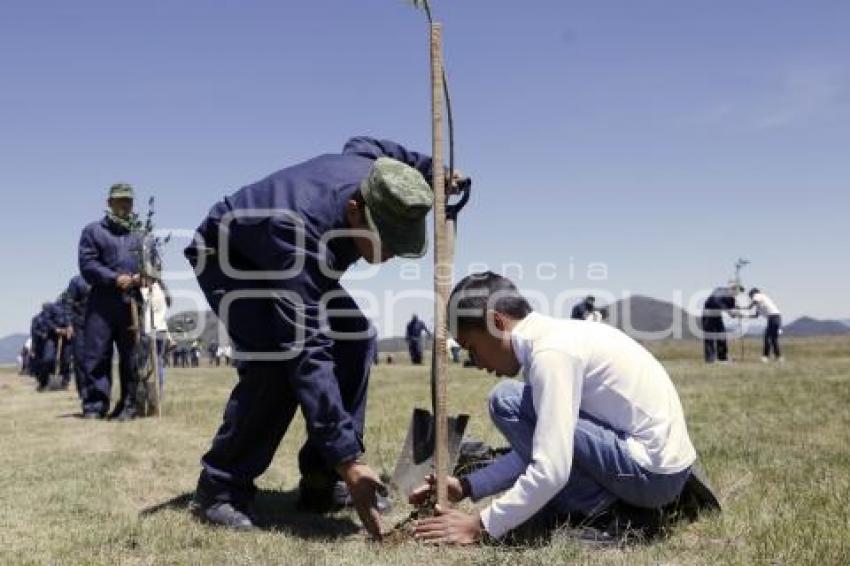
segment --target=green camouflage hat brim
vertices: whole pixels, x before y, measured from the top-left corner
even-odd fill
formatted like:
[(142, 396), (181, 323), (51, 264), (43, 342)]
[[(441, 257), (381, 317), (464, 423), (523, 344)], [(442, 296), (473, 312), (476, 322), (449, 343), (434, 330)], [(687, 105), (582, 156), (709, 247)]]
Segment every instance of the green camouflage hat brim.
[(365, 209), (365, 216), (370, 229), (377, 237), (380, 242), (384, 245), (396, 256), (408, 259), (417, 259), (423, 257), (427, 252), (428, 247), (427, 226), (427, 221), (424, 217), (419, 221), (415, 221), (403, 226), (398, 226), (394, 223), (380, 220), (368, 206)]
[(424, 256), (428, 247), (427, 228), (427, 215), (433, 204), (433, 192), (421, 173), (412, 167), (394, 159), (382, 157), (376, 160), (367, 176), (361, 184), (361, 190), (366, 206), (366, 217), (369, 227), (378, 237), (383, 245), (396, 256), (407, 258), (418, 258)]
[(134, 198), (134, 192), (132, 186), (126, 183), (116, 183), (110, 187), (109, 192), (109, 199), (127, 198), (132, 199)]

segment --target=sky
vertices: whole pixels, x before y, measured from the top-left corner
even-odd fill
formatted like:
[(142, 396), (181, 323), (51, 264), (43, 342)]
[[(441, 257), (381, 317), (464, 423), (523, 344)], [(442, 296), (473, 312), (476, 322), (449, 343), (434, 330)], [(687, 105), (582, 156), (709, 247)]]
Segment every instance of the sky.
[[(850, 3), (840, 0), (718, 0), (713, 2), (644, 0), (498, 2), (434, 0), (434, 12), (444, 24), (445, 56), (454, 106), (457, 166), (473, 179), (473, 198), (459, 221), (456, 256), (457, 276), (486, 267), (513, 277), (534, 299), (559, 315), (570, 301), (590, 290), (605, 299), (641, 293), (696, 309), (701, 295), (730, 278), (737, 257), (753, 261), (743, 272), (744, 283), (767, 290), (789, 320), (801, 315), (850, 319), (847, 213), (850, 203)], [(321, 153), (336, 152), (353, 135), (384, 137), (428, 153), (431, 144), (427, 33), (423, 15), (402, 0), (77, 1), (5, 0), (0, 5), (0, 192), (4, 206), (0, 231), (0, 336), (26, 330), (41, 302), (57, 296), (77, 269), (76, 248), (82, 226), (103, 216), (107, 186), (119, 180), (134, 184), (143, 213), (148, 196), (156, 196), (156, 224), (174, 235), (166, 254), (167, 281), (185, 307), (198, 293), (181, 254), (186, 238), (216, 201), (267, 174)], [(395, 260), (376, 272), (359, 268), (343, 282), (385, 334), (395, 334), (413, 310), (430, 321), (431, 255), (417, 263)]]

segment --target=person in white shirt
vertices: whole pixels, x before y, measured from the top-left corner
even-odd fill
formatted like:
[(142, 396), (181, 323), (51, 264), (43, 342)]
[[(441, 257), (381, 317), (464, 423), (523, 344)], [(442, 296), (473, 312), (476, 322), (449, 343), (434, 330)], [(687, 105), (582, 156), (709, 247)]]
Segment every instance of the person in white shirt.
[(144, 303), (144, 322), (143, 326), (145, 335), (155, 334), (156, 349), (158, 361), (158, 377), (161, 396), (164, 391), (164, 379), (165, 355), (168, 345), (172, 342), (167, 323), (167, 311), (171, 303), (171, 297), (164, 285), (159, 279), (144, 277), (140, 290)]
[(781, 353), (779, 342), (779, 337), (782, 325), (781, 313), (773, 300), (759, 289), (754, 287), (748, 292), (751, 302), (747, 310), (756, 309), (752, 317), (764, 316), (768, 322), (765, 330), (762, 361), (768, 362), (772, 351), (778, 362), (783, 360)]
[[(697, 456), (690, 439), (678, 394), (663, 366), (637, 342), (611, 326), (576, 320), (561, 320), (535, 313), (510, 280), (491, 272), (469, 276), (458, 283), (449, 301), (449, 318), (453, 334), (479, 367), (500, 375), (513, 377), (522, 372), (523, 383), (509, 378), (499, 383), (488, 396), (492, 421), (509, 442), (512, 450), (486, 467), (462, 478), (448, 478), (449, 499), (456, 502), (468, 497), (475, 501), (504, 492), (478, 513), (439, 509), (436, 517), (416, 521), (415, 537), (429, 542), (470, 544), (487, 535), (500, 538), (542, 511), (590, 519), (622, 504), (641, 509), (657, 509), (675, 500), (682, 491)], [(422, 502), (433, 489), (433, 477), (410, 496), (411, 503)]]

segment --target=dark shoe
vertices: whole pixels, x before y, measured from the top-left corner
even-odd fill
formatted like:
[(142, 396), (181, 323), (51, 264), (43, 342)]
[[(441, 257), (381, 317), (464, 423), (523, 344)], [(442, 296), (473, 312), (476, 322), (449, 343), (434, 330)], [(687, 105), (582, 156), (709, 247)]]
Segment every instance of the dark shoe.
[(255, 528), (254, 521), (248, 512), (239, 509), (231, 503), (227, 502), (214, 502), (210, 504), (205, 504), (196, 497), (190, 504), (189, 508), (193, 515), (203, 522), (238, 530), (250, 530)]
[[(296, 506), (299, 511), (322, 514), (338, 511), (345, 508), (353, 508), (353, 502), (350, 492), (345, 482), (338, 480), (329, 485), (317, 485), (309, 478), (301, 478), (299, 485), (299, 498)], [(393, 504), (387, 496), (377, 494), (377, 509), (381, 515), (391, 510)]]
[(123, 401), (119, 401), (113, 409), (106, 418), (110, 420), (116, 419), (124, 410), (124, 405)]
[(135, 408), (131, 408), (127, 406), (113, 419), (119, 422), (127, 422), (133, 420), (137, 418), (137, 414)]
[(296, 506), (298, 511), (322, 514), (336, 511), (353, 504), (350, 494), (344, 482), (338, 480), (328, 484), (323, 478), (318, 478), (306, 476), (299, 481), (299, 496)]
[(622, 501), (618, 501), (611, 508), (611, 518), (604, 531), (607, 535), (625, 542), (630, 541), (647, 542), (658, 538), (663, 535), (667, 523), (663, 508), (643, 508), (630, 505)]

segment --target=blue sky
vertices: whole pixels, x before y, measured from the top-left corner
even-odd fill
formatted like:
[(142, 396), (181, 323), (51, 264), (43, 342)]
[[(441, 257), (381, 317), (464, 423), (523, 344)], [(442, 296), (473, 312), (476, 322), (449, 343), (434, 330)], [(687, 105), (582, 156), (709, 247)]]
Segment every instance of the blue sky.
[[(627, 292), (684, 300), (727, 279), (738, 256), (752, 259), (744, 280), (768, 291), (788, 316), (850, 317), (847, 211), (850, 204), (850, 3), (839, 1), (571, 1), (499, 2), (435, 0), (435, 10), (445, 25), (446, 58), (455, 102), (458, 165), (475, 179), (475, 196), (461, 221), (457, 254), (461, 273), (474, 261), (496, 269), (519, 262), (525, 273), (519, 284), (545, 296), (592, 287), (619, 296)], [(76, 269), (76, 245), (81, 227), (102, 214), (106, 187), (118, 180), (131, 181), (142, 196), (156, 195), (160, 227), (192, 230), (215, 201), (245, 184), (314, 154), (338, 150), (349, 135), (372, 134), (428, 151), (430, 144), (426, 33), (422, 17), (401, 0), (219, 1), (5, 1), (0, 6), (0, 186), (6, 211), (0, 224), (0, 257), (5, 267), (0, 300), (0, 335), (25, 330), (40, 302), (57, 294)], [(348, 282), (351, 289), (381, 295), (430, 286), (430, 258), (420, 262), (422, 279), (412, 282), (401, 273), (411, 267), (396, 262), (368, 280)], [(402, 307), (384, 327), (417, 310), (430, 320), (427, 300)], [(592, 261), (607, 265), (605, 281), (588, 281), (586, 271)], [(555, 264), (555, 279), (541, 280), (533, 275), (539, 262)], [(170, 268), (184, 268), (176, 240), (167, 257)], [(192, 281), (171, 281), (175, 290), (193, 291)]]

